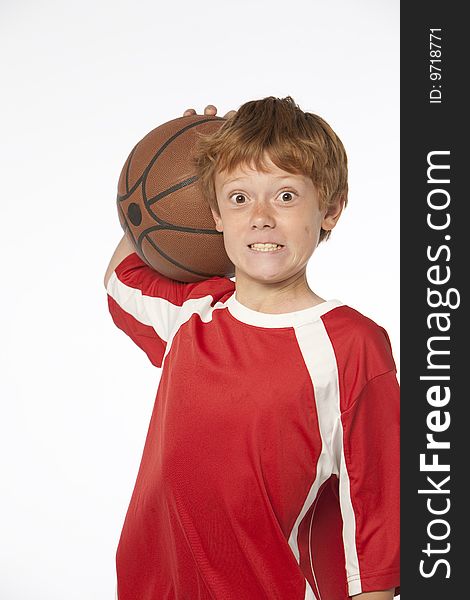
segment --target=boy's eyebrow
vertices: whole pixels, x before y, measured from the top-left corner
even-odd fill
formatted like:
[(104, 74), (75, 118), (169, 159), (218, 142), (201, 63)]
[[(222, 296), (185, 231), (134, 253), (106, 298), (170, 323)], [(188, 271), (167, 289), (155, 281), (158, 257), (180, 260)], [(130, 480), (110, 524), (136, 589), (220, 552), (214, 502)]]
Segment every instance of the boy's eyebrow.
[[(296, 176), (293, 174), (291, 175), (278, 175), (272, 176), (276, 179), (281, 180), (287, 180), (292, 179)], [(234, 182), (246, 179), (246, 177), (238, 177), (236, 178), (230, 179), (224, 182), (222, 186), (223, 187), (224, 187)]]

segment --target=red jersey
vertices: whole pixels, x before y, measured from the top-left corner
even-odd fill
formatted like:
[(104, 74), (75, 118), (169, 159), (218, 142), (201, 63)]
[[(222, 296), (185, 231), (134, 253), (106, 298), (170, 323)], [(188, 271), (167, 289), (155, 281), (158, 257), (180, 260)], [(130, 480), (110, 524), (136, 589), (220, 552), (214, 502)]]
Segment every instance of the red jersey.
[(336, 299), (294, 312), (271, 315), (250, 309), (237, 301), (234, 281), (219, 276), (195, 283), (176, 282), (152, 270), (134, 253), (122, 260), (109, 279), (107, 290), (109, 310), (114, 321), (162, 371), (138, 473), (116, 553), (118, 600), (343, 600), (358, 593), (393, 588), (399, 594), (399, 389), (388, 335), (382, 327)]

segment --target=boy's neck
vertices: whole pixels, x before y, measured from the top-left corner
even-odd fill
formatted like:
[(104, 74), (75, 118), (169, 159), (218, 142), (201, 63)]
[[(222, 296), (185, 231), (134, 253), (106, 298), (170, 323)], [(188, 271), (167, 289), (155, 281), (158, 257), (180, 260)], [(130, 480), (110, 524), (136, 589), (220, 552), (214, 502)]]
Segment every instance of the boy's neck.
[(325, 301), (309, 288), (305, 272), (302, 272), (285, 281), (273, 283), (265, 282), (254, 280), (239, 273), (236, 275), (235, 292), (237, 301), (250, 309), (265, 313), (277, 314), (297, 311), (312, 307)]

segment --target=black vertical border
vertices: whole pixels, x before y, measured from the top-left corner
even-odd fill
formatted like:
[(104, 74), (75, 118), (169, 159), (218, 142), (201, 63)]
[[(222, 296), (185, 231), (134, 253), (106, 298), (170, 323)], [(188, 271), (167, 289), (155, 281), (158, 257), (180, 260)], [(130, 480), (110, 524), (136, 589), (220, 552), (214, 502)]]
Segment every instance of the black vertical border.
[[(400, 106), (401, 272), (401, 600), (443, 600), (467, 597), (469, 593), (465, 579), (470, 568), (463, 563), (467, 561), (468, 514), (463, 513), (470, 505), (466, 491), (470, 470), (470, 438), (466, 417), (470, 395), (464, 383), (465, 374), (470, 376), (470, 349), (467, 341), (469, 328), (467, 306), (470, 251), (469, 190), (463, 186), (470, 167), (467, 100), (464, 92), (468, 68), (465, 53), (468, 25), (457, 2), (400, 3), (400, 67), (401, 71)], [(426, 450), (429, 413), (440, 410), (440, 423), (450, 417), (450, 425), (446, 430), (434, 434), (434, 439), (450, 443), (450, 449)], [(431, 77), (430, 29), (441, 29), (441, 60), (441, 81)], [(434, 163), (451, 165), (449, 170), (433, 171), (438, 178), (450, 178), (449, 184), (428, 182), (428, 152), (449, 150), (449, 155), (435, 155)], [(441, 407), (430, 406), (426, 394), (432, 385), (449, 386), (451, 400)], [(428, 194), (433, 188), (447, 190), (451, 200), (447, 209), (435, 210), (428, 206)], [(450, 340), (433, 340), (433, 349), (448, 350), (449, 354), (435, 355), (434, 364), (451, 366), (447, 369), (428, 369), (428, 342), (431, 336), (448, 336)], [(427, 453), (426, 462), (431, 463), (433, 453), (437, 453), (439, 463), (450, 465), (450, 471), (426, 472), (419, 468), (421, 453)], [(450, 304), (460, 303), (458, 307), (429, 307), (428, 288), (440, 291), (444, 299), (451, 288)], [(449, 493), (418, 493), (420, 489), (432, 489), (428, 476), (438, 485), (449, 475), (449, 482), (440, 486)], [(429, 315), (434, 312), (445, 313), (440, 325), (451, 322), (448, 332), (439, 331), (434, 318), (427, 322)], [(445, 230), (433, 230), (427, 222), (429, 212), (435, 224), (451, 221)], [(450, 380), (432, 381), (419, 378), (426, 375), (448, 375)], [(437, 265), (430, 278), (443, 280), (450, 274), (449, 282), (436, 284), (429, 281), (429, 268)], [(441, 90), (441, 102), (430, 103), (430, 91)], [(435, 192), (432, 201), (445, 203), (445, 193)], [(449, 510), (441, 515), (428, 512), (428, 499), (433, 510)], [(441, 541), (429, 537), (429, 530), (436, 537), (443, 536)], [(419, 572), (422, 560), (422, 570), (432, 576), (426, 577)], [(430, 523), (435, 519), (445, 520), (448, 524), (436, 522)], [(436, 293), (431, 301), (439, 303)], [(425, 553), (429, 543), (432, 553)]]

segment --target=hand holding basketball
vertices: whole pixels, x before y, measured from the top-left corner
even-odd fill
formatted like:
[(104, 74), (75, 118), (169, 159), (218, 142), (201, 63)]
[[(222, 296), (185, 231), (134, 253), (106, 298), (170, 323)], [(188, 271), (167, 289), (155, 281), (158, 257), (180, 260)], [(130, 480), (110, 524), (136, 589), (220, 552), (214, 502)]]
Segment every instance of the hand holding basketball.
[[(211, 115), (215, 116), (217, 113), (217, 108), (213, 105), (207, 105), (204, 110), (204, 115)], [(183, 116), (197, 115), (195, 109), (191, 108), (184, 110)], [(228, 119), (235, 115), (237, 111), (233, 110), (230, 111), (224, 115), (223, 119)]]

